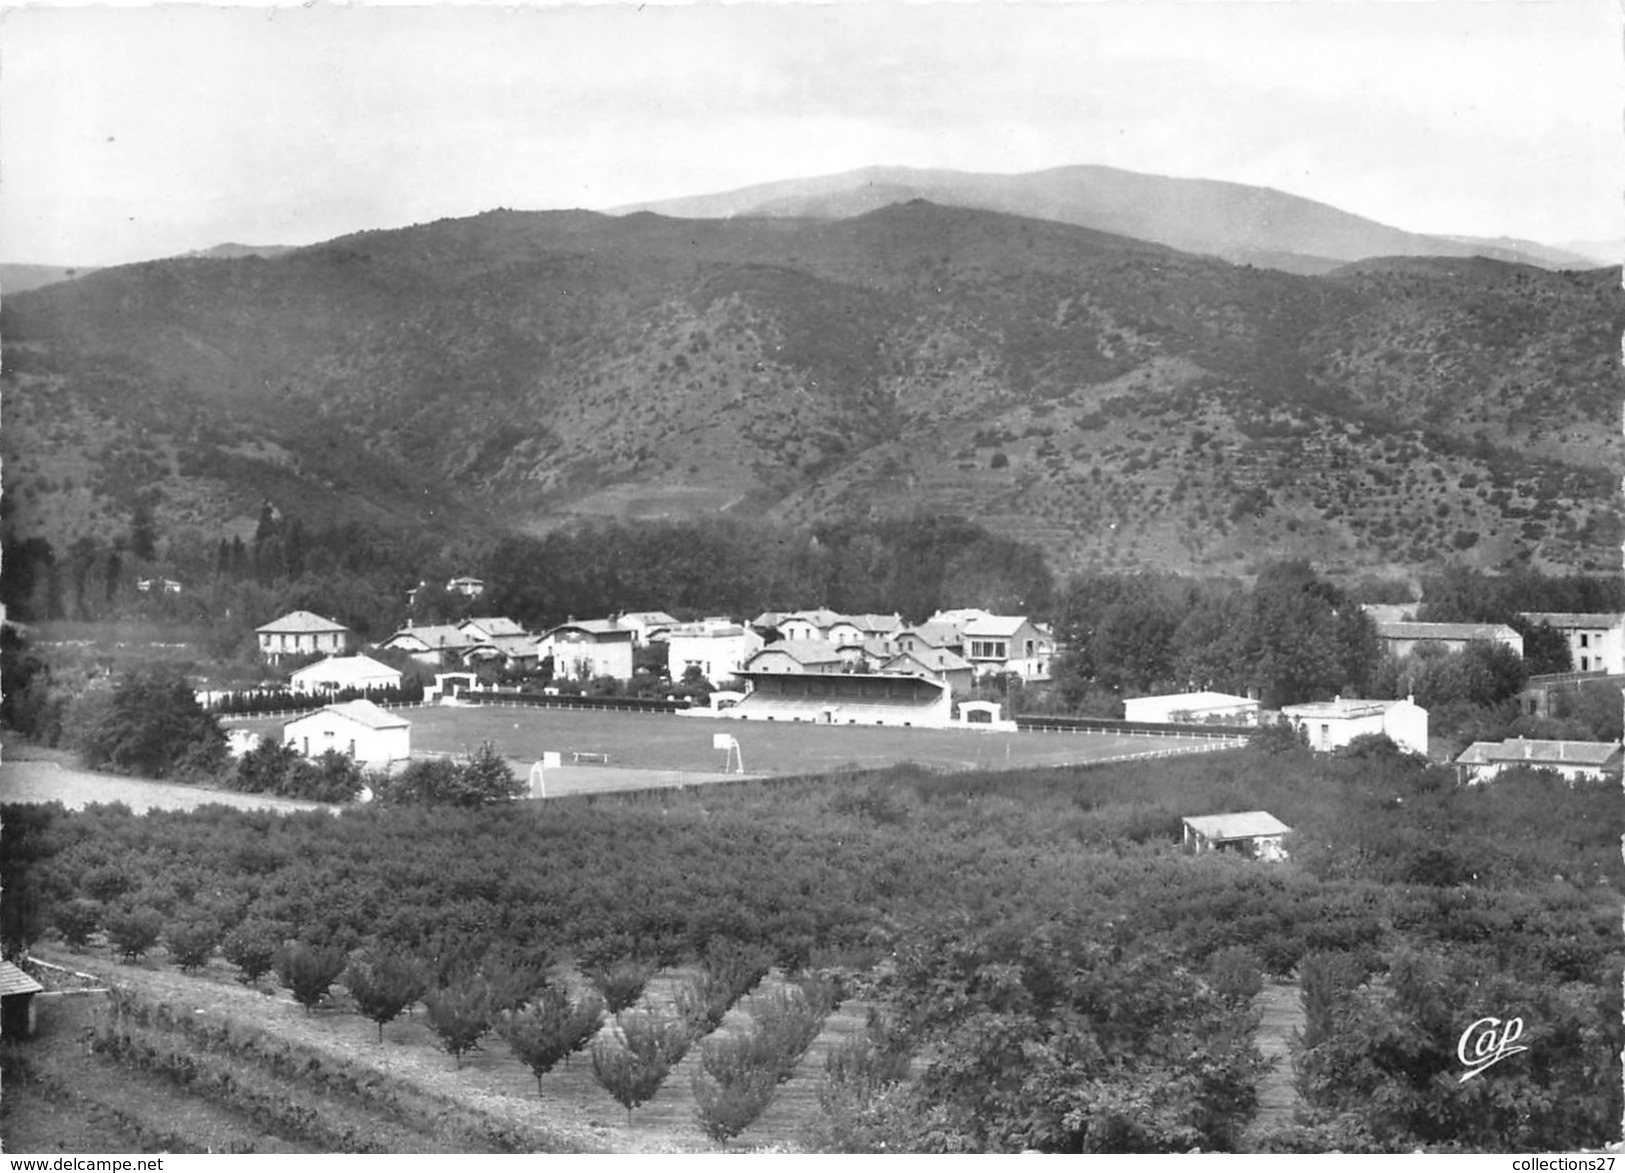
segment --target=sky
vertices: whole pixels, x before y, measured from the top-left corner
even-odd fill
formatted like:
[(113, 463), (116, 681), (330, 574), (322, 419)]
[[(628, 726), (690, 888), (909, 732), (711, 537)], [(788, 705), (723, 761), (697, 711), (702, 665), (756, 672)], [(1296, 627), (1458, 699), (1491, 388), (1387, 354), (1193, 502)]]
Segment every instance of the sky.
[(188, 3), (141, 7), (6, 6), (0, 13), (0, 261), (94, 266), (148, 259), (224, 243), (301, 244), (501, 207), (597, 209), (883, 164), (1008, 173), (1083, 163), (1272, 186), (1415, 232), (1519, 237), (1552, 243), (1625, 237), (1625, 55), (1617, 0), (1182, 0), (913, 3), (828, 3), (215, 7)]

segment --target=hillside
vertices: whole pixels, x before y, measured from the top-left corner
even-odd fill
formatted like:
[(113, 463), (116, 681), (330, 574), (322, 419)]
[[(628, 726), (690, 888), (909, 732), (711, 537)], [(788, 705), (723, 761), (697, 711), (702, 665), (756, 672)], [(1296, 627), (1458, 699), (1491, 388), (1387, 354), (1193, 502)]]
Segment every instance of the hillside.
[(1300, 554), (1334, 566), (1416, 565), (1452, 553), (1489, 564), (1525, 552), (1551, 568), (1612, 567), (1619, 538), (1612, 484), (1619, 457), (1610, 351), (1625, 317), (1609, 272), (1559, 273), (1489, 261), (1371, 260), (1316, 278), (1251, 268), (1065, 224), (913, 201), (842, 220), (750, 218), (687, 221), (649, 214), (498, 211), (396, 231), (364, 233), (271, 258), (179, 259), (122, 267), (6, 299), (0, 318), (7, 344), (5, 453), (12, 532), (47, 535), (55, 545), (122, 534), (135, 499), (152, 497), (162, 533), (248, 534), (264, 500), (310, 523), (377, 519), (465, 533), (547, 529), (576, 516), (732, 515), (804, 521), (951, 511), (1046, 548), (1057, 571), (1085, 565), (1239, 570), (1263, 556)]
[(1080, 165), (1014, 175), (877, 167), (828, 176), (757, 185), (733, 191), (629, 206), (615, 212), (646, 211), (693, 219), (743, 216), (845, 218), (914, 199), (1055, 221), (1168, 245), (1182, 250), (1304, 274), (1323, 274), (1341, 263), (1380, 256), (1478, 256), (1557, 269), (1595, 267), (1585, 255), (1524, 241), (1424, 235), (1406, 232), (1315, 201), (1267, 188), (1228, 182), (1149, 175), (1104, 166)]

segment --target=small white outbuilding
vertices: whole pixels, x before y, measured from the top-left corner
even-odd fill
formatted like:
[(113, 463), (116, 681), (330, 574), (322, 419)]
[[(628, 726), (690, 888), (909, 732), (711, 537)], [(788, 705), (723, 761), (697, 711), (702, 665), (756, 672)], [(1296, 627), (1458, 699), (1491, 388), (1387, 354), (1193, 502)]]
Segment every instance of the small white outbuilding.
[(304, 757), (319, 757), (329, 749), (344, 754), (369, 767), (384, 767), (407, 760), (410, 755), (410, 722), (366, 700), (353, 700), (327, 706), (283, 723), (283, 742), (296, 748)]

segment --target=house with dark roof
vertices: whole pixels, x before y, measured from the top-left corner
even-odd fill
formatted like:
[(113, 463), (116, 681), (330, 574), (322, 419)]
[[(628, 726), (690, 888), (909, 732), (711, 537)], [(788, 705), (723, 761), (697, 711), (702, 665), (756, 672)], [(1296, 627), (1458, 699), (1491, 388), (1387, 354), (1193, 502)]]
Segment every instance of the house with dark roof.
[(1523, 638), (1517, 631), (1504, 624), (1478, 623), (1437, 623), (1376, 620), (1373, 625), (1380, 643), (1385, 651), (1397, 658), (1404, 659), (1422, 647), (1431, 647), (1447, 652), (1460, 652), (1473, 643), (1498, 644), (1510, 648), (1521, 657), (1523, 653)]
[(298, 610), (287, 614), (256, 629), (261, 656), (273, 665), (284, 659), (316, 654), (335, 656), (346, 654), (352, 642), (352, 634), (346, 626), (308, 611)]
[(1266, 861), (1280, 861), (1287, 857), (1283, 836), (1291, 832), (1291, 828), (1266, 811), (1254, 811), (1187, 817), (1183, 819), (1183, 842), (1186, 850), (1199, 854), (1212, 851), (1231, 852)]
[(1584, 779), (1620, 779), (1625, 765), (1625, 751), (1618, 742), (1598, 742), (1530, 739), (1519, 737), (1496, 742), (1474, 742), (1454, 760), (1459, 776), (1468, 783), (1478, 783), (1494, 778), (1506, 770), (1517, 768), (1551, 770), (1572, 782)]
[(922, 648), (917, 651), (900, 653), (884, 661), (878, 670), (883, 673), (918, 675), (947, 684), (953, 698), (970, 696), (974, 686), (975, 673), (970, 663), (949, 649)]
[(393, 634), (379, 646), (383, 649), (401, 651), (417, 662), (436, 667), (458, 667), (462, 665), (464, 655), (482, 642), (480, 637), (455, 625), (409, 625)]
[(845, 665), (839, 650), (826, 639), (785, 639), (761, 648), (747, 660), (740, 675), (754, 675), (766, 673), (812, 673), (817, 674), (840, 673)]

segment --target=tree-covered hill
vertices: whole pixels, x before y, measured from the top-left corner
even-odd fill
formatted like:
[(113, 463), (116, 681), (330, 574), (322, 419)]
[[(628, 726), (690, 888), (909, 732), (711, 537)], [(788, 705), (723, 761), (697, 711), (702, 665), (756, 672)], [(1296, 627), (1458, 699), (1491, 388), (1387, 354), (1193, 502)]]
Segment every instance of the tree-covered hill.
[(848, 517), (959, 514), (1046, 549), (1056, 570), (1104, 565), (1235, 571), (1261, 555), (1416, 565), (1453, 552), (1489, 565), (1519, 554), (1567, 570), (1603, 564), (1617, 542), (1607, 338), (1620, 332), (1621, 295), (1605, 273), (1555, 273), (1489, 262), (1367, 262), (1319, 279), (1242, 266), (1070, 225), (914, 201), (843, 220), (681, 220), (653, 215), (499, 211), (395, 231), (363, 233), (270, 258), (180, 259), (116, 268), (7, 299), (0, 318), (7, 342), (5, 450), (14, 534), (106, 540), (122, 527), (137, 494), (154, 509), (163, 531), (248, 532), (265, 501), (320, 525), (385, 520), (459, 532), (544, 531), (573, 516), (653, 517), (740, 513), (799, 524)]

